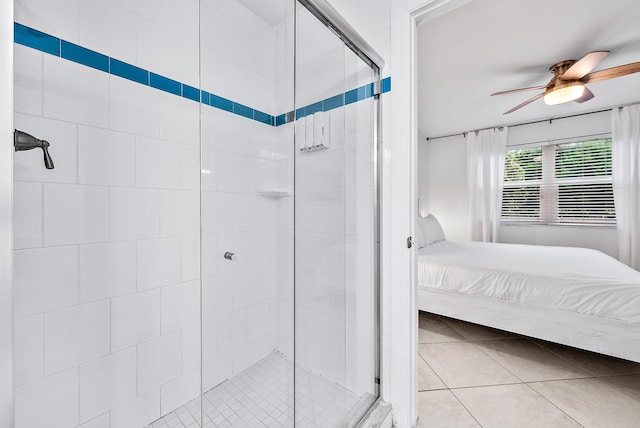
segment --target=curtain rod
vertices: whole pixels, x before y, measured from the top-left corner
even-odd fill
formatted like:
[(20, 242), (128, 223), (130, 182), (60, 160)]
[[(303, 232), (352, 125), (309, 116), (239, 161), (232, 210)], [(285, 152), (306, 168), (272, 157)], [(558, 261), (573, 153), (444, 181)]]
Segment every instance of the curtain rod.
[[(445, 135), (434, 137), (426, 137), (426, 141), (452, 137), (457, 136), (462, 136), (466, 137), (466, 134), (470, 132), (477, 132), (490, 129), (497, 128), (501, 129), (505, 126), (514, 127), (547, 122), (551, 123), (555, 120), (559, 120), (564, 119), (605, 112), (612, 111), (615, 107), (609, 108), (590, 112), (580, 113), (552, 118), (513, 124), (514, 125), (507, 125), (495, 127), (484, 128), (472, 131), (461, 132)], [(622, 106), (616, 108), (621, 110), (624, 107)]]

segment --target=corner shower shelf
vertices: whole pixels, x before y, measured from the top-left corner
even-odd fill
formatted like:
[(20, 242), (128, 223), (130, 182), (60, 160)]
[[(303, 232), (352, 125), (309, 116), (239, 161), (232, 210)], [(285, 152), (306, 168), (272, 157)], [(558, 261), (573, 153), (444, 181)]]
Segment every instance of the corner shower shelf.
[(279, 188), (268, 188), (265, 187), (256, 189), (256, 194), (260, 196), (276, 198), (283, 197), (291, 195), (291, 191), (287, 189)]

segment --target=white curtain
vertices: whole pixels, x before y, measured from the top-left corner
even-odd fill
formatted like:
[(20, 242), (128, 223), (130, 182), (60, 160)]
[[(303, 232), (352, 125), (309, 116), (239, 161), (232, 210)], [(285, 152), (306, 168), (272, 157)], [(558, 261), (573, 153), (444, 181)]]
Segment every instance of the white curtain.
[(640, 271), (640, 105), (634, 105), (619, 109), (615, 108), (612, 111), (612, 173), (617, 224), (618, 254), (619, 260), (635, 269)]
[(476, 241), (497, 242), (500, 219), (504, 173), (505, 152), (507, 137), (507, 127), (467, 133), (467, 144), (468, 182), (471, 228), (471, 239)]

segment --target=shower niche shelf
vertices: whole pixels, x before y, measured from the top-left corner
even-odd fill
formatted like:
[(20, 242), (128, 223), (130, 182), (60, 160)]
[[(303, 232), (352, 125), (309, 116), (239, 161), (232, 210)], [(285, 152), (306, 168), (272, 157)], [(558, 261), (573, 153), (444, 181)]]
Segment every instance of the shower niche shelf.
[(282, 188), (261, 187), (256, 189), (256, 194), (260, 196), (275, 198), (290, 196), (292, 192), (288, 189)]

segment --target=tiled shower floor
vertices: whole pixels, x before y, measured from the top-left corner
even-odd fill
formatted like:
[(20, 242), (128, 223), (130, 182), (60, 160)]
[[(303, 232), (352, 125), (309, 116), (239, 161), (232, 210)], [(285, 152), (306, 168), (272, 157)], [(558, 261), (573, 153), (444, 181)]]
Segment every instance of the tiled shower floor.
[[(274, 352), (242, 372), (205, 393), (202, 399), (202, 424), (200, 423), (201, 413), (201, 403), (199, 397), (150, 424), (147, 428), (196, 428), (231, 427), (235, 428), (250, 427), (293, 427), (294, 399), (292, 379), (294, 375), (292, 362), (279, 353)], [(305, 368), (296, 365), (295, 380), (296, 384), (295, 409), (295, 421), (297, 427), (312, 428), (343, 426), (350, 426), (349, 419), (355, 420), (373, 403), (374, 397), (369, 395), (359, 398), (341, 386), (318, 375)]]

